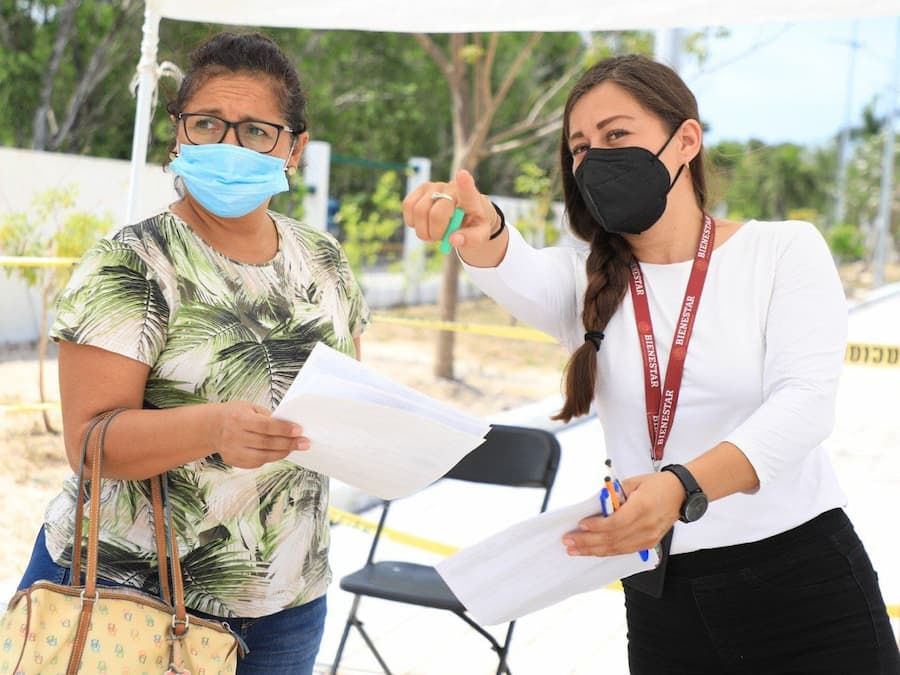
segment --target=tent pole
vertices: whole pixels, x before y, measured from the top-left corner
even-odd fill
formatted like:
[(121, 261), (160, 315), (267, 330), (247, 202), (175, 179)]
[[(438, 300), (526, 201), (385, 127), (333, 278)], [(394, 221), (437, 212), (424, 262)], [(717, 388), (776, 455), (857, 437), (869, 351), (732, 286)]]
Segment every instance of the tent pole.
[(134, 223), (140, 213), (142, 186), (147, 154), (153, 100), (156, 90), (158, 66), (157, 62), (158, 32), (161, 16), (151, 8), (148, 3), (145, 7), (140, 61), (137, 67), (138, 79), (137, 97), (128, 195), (125, 213), (125, 224)]

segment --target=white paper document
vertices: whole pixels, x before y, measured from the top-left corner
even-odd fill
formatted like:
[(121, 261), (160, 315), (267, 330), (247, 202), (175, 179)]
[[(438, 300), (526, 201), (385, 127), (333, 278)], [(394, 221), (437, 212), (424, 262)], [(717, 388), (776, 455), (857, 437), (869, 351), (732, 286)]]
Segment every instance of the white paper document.
[(562, 541), (564, 534), (576, 530), (579, 520), (600, 512), (598, 496), (577, 504), (543, 514), (517, 524), (449, 557), (437, 565), (437, 571), (474, 619), (482, 625), (492, 625), (509, 621), (558, 602), (570, 596), (600, 588), (612, 582), (635, 573), (654, 569), (660, 561), (655, 551), (650, 549), (648, 560), (644, 563), (638, 553), (605, 557), (582, 556), (574, 557), (568, 555)]
[(394, 499), (420, 490), (441, 477), (469, 452), (481, 444), (490, 427), (485, 421), (454, 409), (411, 388), (385, 378), (356, 360), (320, 343), (315, 347), (273, 415), (300, 424), (311, 443), (310, 450), (291, 453), (288, 459), (303, 467), (328, 475), (381, 498)]

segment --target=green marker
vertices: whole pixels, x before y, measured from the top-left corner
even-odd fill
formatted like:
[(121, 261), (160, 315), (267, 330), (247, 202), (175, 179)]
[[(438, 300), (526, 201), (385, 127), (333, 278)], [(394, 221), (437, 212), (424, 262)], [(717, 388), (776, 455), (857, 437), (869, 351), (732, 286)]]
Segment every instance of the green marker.
[(462, 209), (458, 207), (454, 209), (453, 214), (440, 244), (440, 252), (446, 255), (450, 253), (452, 249), (452, 247), (449, 241), (449, 236), (460, 228), (463, 219), (465, 214)]

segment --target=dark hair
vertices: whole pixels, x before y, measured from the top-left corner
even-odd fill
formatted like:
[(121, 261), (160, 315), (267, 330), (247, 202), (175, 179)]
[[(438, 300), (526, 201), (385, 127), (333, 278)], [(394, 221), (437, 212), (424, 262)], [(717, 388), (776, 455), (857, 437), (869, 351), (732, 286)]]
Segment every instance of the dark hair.
[[(628, 285), (632, 252), (628, 243), (621, 235), (608, 233), (597, 225), (589, 213), (576, 184), (573, 173), (573, 157), (569, 147), (569, 118), (576, 103), (587, 93), (603, 82), (610, 81), (625, 89), (648, 111), (658, 116), (671, 134), (687, 119), (699, 119), (696, 99), (678, 74), (668, 67), (638, 54), (606, 58), (589, 69), (573, 87), (565, 106), (560, 151), (561, 172), (565, 206), (568, 222), (574, 234), (590, 244), (590, 253), (586, 263), (588, 279), (582, 317), (586, 331), (602, 331), (623, 299)], [(596, 347), (587, 341), (573, 353), (565, 369), (565, 403), (555, 419), (569, 420), (589, 411), (596, 383)], [(688, 164), (695, 195), (700, 208), (705, 207), (706, 189), (702, 151)]]
[(307, 129), (306, 100), (297, 71), (284, 52), (268, 37), (260, 33), (242, 33), (222, 32), (212, 37), (192, 52), (190, 56), (190, 64), (174, 100), (168, 103), (167, 110), (172, 116), (181, 113), (188, 101), (204, 83), (213, 77), (227, 73), (259, 73), (268, 76), (277, 86), (273, 88), (287, 124), (297, 135)]

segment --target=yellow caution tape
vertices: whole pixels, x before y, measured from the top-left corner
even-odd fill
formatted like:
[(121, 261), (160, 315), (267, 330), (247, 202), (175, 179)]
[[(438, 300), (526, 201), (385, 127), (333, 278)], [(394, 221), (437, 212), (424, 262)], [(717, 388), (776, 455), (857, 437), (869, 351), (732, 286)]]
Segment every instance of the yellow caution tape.
[(76, 257), (26, 257), (0, 256), (0, 267), (62, 267), (71, 266), (77, 263), (81, 259)]
[(522, 326), (508, 326), (419, 319), (376, 315), (374, 319), (378, 323), (383, 323), (408, 326), (418, 328), (467, 333), (479, 335), (552, 343), (558, 343), (555, 339), (540, 331)]
[(845, 363), (853, 365), (860, 365), (882, 367), (900, 367), (900, 346), (857, 343), (849, 343), (845, 353)]
[[(440, 555), (449, 556), (459, 551), (459, 548), (385, 527), (382, 530), (382, 536), (399, 543), (415, 548)], [(377, 528), (377, 523), (362, 518), (352, 513), (338, 509), (334, 507), (328, 507), (329, 519), (332, 524), (343, 524), (368, 532), (374, 532)], [(617, 581), (603, 587), (610, 590), (623, 590), (621, 582)]]
[[(429, 552), (441, 555), (448, 556), (457, 552), (460, 548), (430, 540), (425, 538), (384, 527), (381, 535), (398, 543)], [(332, 524), (344, 524), (365, 531), (374, 532), (377, 528), (377, 523), (363, 519), (355, 514), (332, 507), (328, 509), (329, 519)]]
[(59, 410), (59, 402), (48, 402), (46, 403), (16, 404), (10, 405), (0, 405), (0, 413), (15, 413), (38, 412), (48, 410)]
[[(542, 332), (527, 327), (441, 321), (376, 315), (375, 322), (408, 326), (418, 328), (450, 331), (505, 338), (553, 343), (558, 341)], [(851, 343), (847, 345), (844, 361), (848, 364), (887, 367), (900, 367), (900, 346), (879, 344)]]
[[(451, 555), (457, 552), (459, 548), (414, 535), (398, 531), (384, 526), (382, 530), (382, 536), (398, 543), (429, 552), (447, 556)], [(377, 523), (363, 519), (358, 515), (329, 506), (329, 519), (332, 524), (341, 524), (350, 526), (363, 531), (374, 532), (377, 528)], [(887, 612), (891, 618), (900, 618), (900, 605), (887, 605)], [(621, 581), (616, 581), (604, 586), (608, 590), (624, 590)]]

